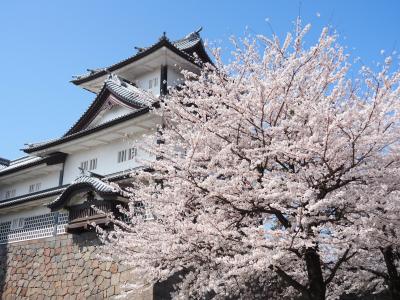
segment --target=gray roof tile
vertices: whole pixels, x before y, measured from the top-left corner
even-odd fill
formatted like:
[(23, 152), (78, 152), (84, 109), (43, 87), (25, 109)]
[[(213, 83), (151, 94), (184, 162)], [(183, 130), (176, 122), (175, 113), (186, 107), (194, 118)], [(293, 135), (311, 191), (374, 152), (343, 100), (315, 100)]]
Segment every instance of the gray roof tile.
[(159, 99), (157, 98), (150, 93), (142, 90), (128, 83), (118, 76), (114, 74), (110, 74), (108, 78), (107, 78), (105, 82), (105, 86), (112, 92), (126, 101), (130, 102), (135, 105), (137, 105), (141, 107), (150, 106)]

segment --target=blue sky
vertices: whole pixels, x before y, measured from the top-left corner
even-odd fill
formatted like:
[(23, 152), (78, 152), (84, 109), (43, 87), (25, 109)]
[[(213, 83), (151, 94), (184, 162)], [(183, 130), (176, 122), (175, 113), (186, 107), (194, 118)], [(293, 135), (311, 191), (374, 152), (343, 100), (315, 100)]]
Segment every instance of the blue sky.
[(99, 0), (71, 1), (6, 1), (2, 2), (0, 12), (0, 65), (2, 69), (0, 73), (0, 156), (11, 160), (24, 155), (19, 149), (26, 143), (56, 138), (66, 132), (94, 99), (94, 95), (69, 83), (72, 75), (84, 73), (87, 68), (103, 67), (136, 53), (134, 46), (146, 46), (156, 42), (164, 30), (171, 39), (179, 38), (201, 26), (205, 27), (202, 33), (204, 38), (221, 46), (226, 56), (230, 53), (228, 38), (232, 35), (241, 36), (246, 32), (271, 35), (271, 31), (265, 20), (269, 19), (275, 33), (282, 35), (293, 28), (293, 21), (300, 13), (304, 23), (312, 23), (310, 41), (315, 40), (323, 26), (332, 25), (341, 34), (341, 42), (348, 47), (348, 52), (361, 58), (364, 64), (369, 65), (382, 60), (381, 49), (385, 49), (387, 53), (400, 48), (400, 1), (394, 0), (365, 1), (359, 0), (301, 0), (227, 1), (223, 0), (147, 1), (103, 1)]

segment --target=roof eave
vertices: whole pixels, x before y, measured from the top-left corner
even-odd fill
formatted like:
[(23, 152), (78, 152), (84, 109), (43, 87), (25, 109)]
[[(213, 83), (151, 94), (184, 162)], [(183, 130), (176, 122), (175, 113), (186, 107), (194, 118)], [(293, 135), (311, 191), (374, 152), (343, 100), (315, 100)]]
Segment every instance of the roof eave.
[(60, 152), (56, 152), (48, 156), (30, 163), (25, 164), (18, 167), (12, 168), (12, 169), (1, 172), (0, 173), (0, 177), (3, 177), (11, 174), (16, 173), (22, 170), (28, 169), (43, 164), (49, 165), (53, 165), (65, 162), (66, 156), (68, 156), (64, 153)]
[(64, 136), (56, 140), (43, 144), (39, 145), (35, 147), (34, 146), (29, 148), (21, 149), (23, 152), (30, 154), (40, 151), (77, 139), (91, 134), (124, 122), (131, 119), (144, 115), (150, 111), (150, 107), (146, 107), (129, 114), (125, 115), (121, 117), (95, 127), (77, 132), (70, 135)]
[(121, 62), (104, 69), (100, 71), (82, 78), (74, 79), (70, 81), (74, 84), (79, 86), (82, 84), (89, 82), (105, 75), (110, 72), (114, 72), (119, 69), (134, 62), (139, 60), (164, 47), (168, 48), (170, 50), (188, 61), (197, 67), (201, 68), (201, 65), (190, 55), (184, 51), (181, 50), (174, 46), (169, 40), (165, 38), (161, 38), (160, 41), (151, 47)]

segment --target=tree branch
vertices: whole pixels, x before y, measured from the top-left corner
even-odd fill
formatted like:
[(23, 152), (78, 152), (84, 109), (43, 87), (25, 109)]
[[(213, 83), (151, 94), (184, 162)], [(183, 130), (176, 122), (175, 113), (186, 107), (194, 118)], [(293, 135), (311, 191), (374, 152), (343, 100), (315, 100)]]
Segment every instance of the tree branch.
[(280, 268), (276, 266), (274, 268), (277, 274), (290, 285), (299, 291), (303, 293), (305, 293), (307, 292), (307, 288), (301, 284), (293, 278)]
[(351, 245), (350, 247), (346, 249), (346, 250), (339, 260), (336, 263), (331, 272), (329, 276), (325, 281), (326, 286), (327, 285), (332, 281), (336, 274), (336, 273), (342, 264), (347, 261), (357, 253), (355, 252), (348, 256), (348, 254), (351, 248)]

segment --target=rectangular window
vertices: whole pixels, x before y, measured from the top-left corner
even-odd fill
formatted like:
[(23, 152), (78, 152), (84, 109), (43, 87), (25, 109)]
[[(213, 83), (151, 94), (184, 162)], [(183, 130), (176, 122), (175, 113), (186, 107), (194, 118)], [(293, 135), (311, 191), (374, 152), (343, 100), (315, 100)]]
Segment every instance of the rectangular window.
[(135, 158), (137, 155), (137, 148), (135, 147), (133, 147), (131, 148), (119, 151), (118, 154), (118, 160), (117, 158), (118, 163), (119, 163), (123, 162), (127, 160), (131, 160)]
[(128, 160), (130, 160), (137, 156), (137, 148), (135, 147), (131, 147), (133, 148), (128, 149)]
[(126, 152), (128, 151), (124, 150), (121, 150), (123, 151), (119, 151), (118, 154), (118, 163), (120, 163), (126, 161)]
[(88, 161), (84, 161), (82, 162), (81, 163), (80, 167), (81, 171), (89, 170), (88, 169)]
[(23, 229), (25, 225), (25, 218), (16, 218), (11, 221), (11, 224), (10, 229), (12, 230)]
[(93, 158), (95, 159), (91, 159), (90, 162), (89, 166), (89, 170), (95, 170), (97, 167), (97, 158)]
[(158, 85), (158, 78), (156, 77), (157, 78), (150, 79), (148, 82), (148, 87), (149, 89), (156, 88)]
[(16, 191), (17, 190), (14, 189), (6, 191), (5, 195), (5, 199), (9, 199), (15, 197), (16, 195)]
[(80, 167), (81, 172), (83, 172), (89, 170), (93, 170), (97, 169), (97, 158), (94, 158), (89, 160), (83, 161), (81, 162)]
[(34, 193), (32, 192), (39, 191), (41, 188), (41, 183), (37, 183), (35, 184), (31, 184), (29, 187), (29, 193)]

